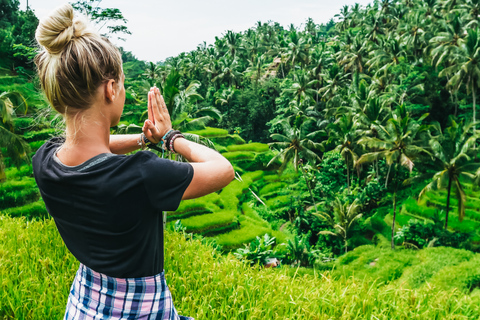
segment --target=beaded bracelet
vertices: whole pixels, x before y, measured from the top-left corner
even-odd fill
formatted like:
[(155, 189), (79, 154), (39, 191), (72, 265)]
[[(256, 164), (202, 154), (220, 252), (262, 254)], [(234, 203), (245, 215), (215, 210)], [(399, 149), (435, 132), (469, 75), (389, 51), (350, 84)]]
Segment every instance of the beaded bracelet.
[(169, 148), (168, 148), (170, 152), (176, 153), (173, 146), (174, 142), (175, 139), (180, 138), (185, 138), (180, 132), (176, 134), (172, 137), (171, 138), (169, 142)]

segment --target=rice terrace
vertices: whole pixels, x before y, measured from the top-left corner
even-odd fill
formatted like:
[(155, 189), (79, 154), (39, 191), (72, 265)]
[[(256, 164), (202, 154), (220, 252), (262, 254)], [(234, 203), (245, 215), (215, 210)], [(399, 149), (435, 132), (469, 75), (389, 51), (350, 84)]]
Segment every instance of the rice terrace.
[[(316, 21), (314, 11), (299, 25), (283, 25), (274, 21), (261, 21), (242, 31), (220, 30), (212, 43), (206, 41), (182, 53), (156, 62), (142, 60), (118, 43), (124, 70), (125, 103), (119, 123), (110, 128), (110, 135), (141, 135), (143, 123), (149, 118), (148, 95), (152, 87), (159, 87), (174, 128), (187, 139), (216, 150), (232, 164), (236, 178), (221, 190), (196, 199), (182, 201), (177, 210), (166, 212), (164, 272), (178, 313), (200, 319), (480, 319), (480, 126), (476, 100), (480, 86), (480, 0), (372, 0), (368, 5), (346, 4), (327, 21)], [(3, 0), (0, 9), (0, 319), (63, 319), (66, 304), (79, 262), (67, 248), (43, 200), (32, 169), (32, 157), (48, 140), (65, 134), (65, 122), (45, 98), (34, 61), (39, 49), (34, 35), (40, 20), (35, 11), (17, 0)], [(125, 12), (96, 0), (83, 0), (71, 3), (77, 13), (87, 15), (96, 26), (108, 25), (101, 31), (111, 40), (135, 34)], [(180, 162), (187, 160), (177, 153), (150, 149), (156, 156)]]

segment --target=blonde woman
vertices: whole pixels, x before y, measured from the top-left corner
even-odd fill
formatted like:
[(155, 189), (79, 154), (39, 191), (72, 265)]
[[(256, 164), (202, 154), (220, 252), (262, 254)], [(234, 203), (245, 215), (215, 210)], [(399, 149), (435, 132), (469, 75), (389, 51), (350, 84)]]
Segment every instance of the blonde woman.
[[(182, 199), (196, 198), (218, 190), (227, 185), (235, 177), (231, 164), (217, 152), (184, 139), (180, 132), (171, 130), (170, 116), (158, 89), (152, 88), (148, 94), (148, 117), (143, 126), (143, 133), (136, 135), (110, 135), (110, 128), (118, 123), (123, 110), (125, 98), (124, 77), (120, 52), (109, 41), (90, 28), (85, 20), (75, 17), (71, 6), (66, 4), (42, 19), (36, 32), (36, 38), (42, 49), (35, 60), (42, 87), (52, 107), (64, 116), (66, 123), (65, 138), (52, 138), (39, 149), (33, 159), (34, 175), (49, 213), (53, 217), (59, 232), (69, 250), (81, 263), (73, 282), (67, 304), (65, 319), (190, 319), (178, 315), (173, 305), (171, 295), (165, 281), (163, 265), (163, 230), (162, 211), (175, 210)], [(190, 163), (180, 163), (163, 159), (148, 151), (139, 151), (132, 155), (125, 155), (146, 145), (156, 145), (184, 156)]]

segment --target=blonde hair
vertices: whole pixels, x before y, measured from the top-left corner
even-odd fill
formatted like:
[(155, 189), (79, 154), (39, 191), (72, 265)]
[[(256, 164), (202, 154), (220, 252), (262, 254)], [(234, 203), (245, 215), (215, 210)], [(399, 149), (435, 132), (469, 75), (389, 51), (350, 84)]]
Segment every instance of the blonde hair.
[(78, 110), (88, 109), (92, 105), (98, 87), (103, 83), (111, 79), (119, 80), (122, 73), (122, 60), (119, 50), (107, 39), (101, 36), (89, 26), (88, 22), (85, 18), (75, 17), (71, 4), (66, 4), (54, 10), (51, 14), (40, 21), (35, 36), (37, 41), (42, 48), (41, 52), (35, 57), (35, 63), (37, 67), (41, 84), (47, 98), (55, 109), (62, 114), (71, 108)]

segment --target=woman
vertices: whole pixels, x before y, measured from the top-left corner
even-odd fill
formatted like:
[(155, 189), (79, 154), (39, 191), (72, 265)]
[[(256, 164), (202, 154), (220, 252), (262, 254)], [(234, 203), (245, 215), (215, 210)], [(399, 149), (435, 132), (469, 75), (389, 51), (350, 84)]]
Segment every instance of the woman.
[[(66, 125), (66, 138), (54, 138), (43, 145), (33, 158), (34, 175), (49, 213), (53, 217), (59, 232), (68, 248), (81, 263), (73, 283), (68, 300), (65, 319), (188, 319), (177, 315), (165, 280), (163, 268), (163, 230), (162, 211), (175, 211), (181, 200), (199, 197), (223, 188), (234, 178), (232, 165), (217, 152), (184, 139), (180, 132), (171, 130), (170, 118), (164, 101), (158, 89), (152, 88), (148, 94), (148, 116), (141, 135), (110, 135), (110, 127), (117, 125), (123, 110), (125, 98), (124, 77), (120, 52), (108, 41), (90, 28), (84, 20), (75, 18), (72, 7), (68, 3), (41, 20), (35, 36), (42, 49), (35, 60), (43, 90), (52, 106), (65, 117)], [(163, 159), (148, 151), (141, 151), (129, 156), (123, 155), (149, 144), (157, 145), (183, 156), (189, 163), (175, 162)]]

